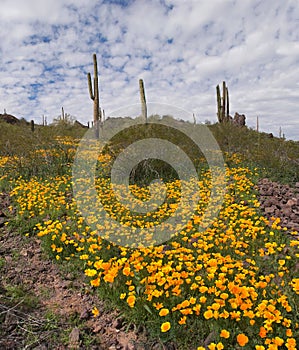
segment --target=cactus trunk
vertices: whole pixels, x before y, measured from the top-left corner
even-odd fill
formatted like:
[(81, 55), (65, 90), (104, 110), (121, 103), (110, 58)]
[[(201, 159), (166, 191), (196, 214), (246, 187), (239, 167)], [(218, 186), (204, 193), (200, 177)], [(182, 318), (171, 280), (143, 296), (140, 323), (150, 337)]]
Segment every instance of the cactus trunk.
[(97, 59), (96, 54), (93, 54), (94, 74), (93, 85), (95, 86), (92, 86), (91, 75), (92, 74), (88, 73), (88, 82), (90, 98), (92, 99), (94, 103), (93, 114), (93, 124), (95, 128), (95, 136), (98, 140), (99, 136), (99, 123), (101, 119), (100, 107), (99, 102), (99, 82), (98, 78)]
[(62, 106), (62, 109), (61, 120), (65, 121), (63, 120), (65, 120), (65, 116), (64, 109)]
[(140, 96), (141, 100), (142, 116), (144, 118), (146, 125), (148, 121), (147, 118), (147, 106), (146, 101), (144, 88), (144, 84), (142, 79), (140, 79), (139, 82)]

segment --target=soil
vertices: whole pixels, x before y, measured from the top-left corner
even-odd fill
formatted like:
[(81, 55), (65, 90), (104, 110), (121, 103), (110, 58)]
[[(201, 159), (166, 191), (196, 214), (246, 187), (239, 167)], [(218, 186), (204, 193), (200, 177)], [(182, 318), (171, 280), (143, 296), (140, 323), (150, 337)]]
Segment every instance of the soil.
[[(10, 203), (9, 195), (3, 192), (0, 196), (0, 349), (6, 350), (21, 349), (28, 349), (43, 350), (50, 349), (67, 350), (71, 349), (128, 350), (140, 350), (177, 349), (174, 344), (163, 345), (157, 341), (150, 340), (146, 331), (129, 324), (122, 318), (118, 310), (109, 310), (106, 305), (86, 283), (84, 275), (77, 271), (65, 271), (54, 262), (45, 256), (41, 248), (41, 242), (35, 237), (25, 237), (13, 231), (9, 230), (5, 224), (8, 219), (5, 214)], [(286, 207), (298, 216), (299, 210), (299, 199), (297, 195), (299, 187), (293, 190), (279, 185), (268, 180), (261, 180), (258, 186), (262, 208), (269, 217), (281, 212), (265, 209), (273, 206), (277, 209), (282, 208), (281, 217), (284, 224), (289, 230), (298, 222), (294, 215), (288, 219)], [(91, 311), (96, 306), (100, 313), (95, 318)], [(293, 199), (292, 203), (286, 198), (286, 193)], [(279, 205), (281, 202), (286, 206)], [(295, 205), (295, 198), (298, 200)]]

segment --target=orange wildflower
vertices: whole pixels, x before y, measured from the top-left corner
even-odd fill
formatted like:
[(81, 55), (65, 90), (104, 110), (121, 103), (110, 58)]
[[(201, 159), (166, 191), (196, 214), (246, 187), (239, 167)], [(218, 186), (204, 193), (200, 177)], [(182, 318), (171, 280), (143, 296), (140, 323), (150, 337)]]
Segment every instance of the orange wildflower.
[(242, 334), (238, 334), (237, 339), (238, 344), (242, 347), (246, 345), (248, 342), (248, 338), (245, 334), (241, 333)]
[(170, 322), (164, 322), (161, 326), (161, 332), (167, 332), (171, 327), (171, 326)]

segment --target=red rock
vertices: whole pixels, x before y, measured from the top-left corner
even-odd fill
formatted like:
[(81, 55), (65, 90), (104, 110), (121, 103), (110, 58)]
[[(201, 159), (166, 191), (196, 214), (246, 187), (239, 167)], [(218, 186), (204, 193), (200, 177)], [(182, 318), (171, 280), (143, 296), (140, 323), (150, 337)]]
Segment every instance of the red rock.
[(265, 208), (265, 212), (266, 214), (270, 213), (274, 213), (274, 212), (276, 208), (273, 206), (269, 207), (267, 207)]
[(291, 207), (297, 205), (297, 199), (293, 198), (291, 199), (289, 199), (286, 204), (287, 206)]
[(288, 185), (283, 185), (276, 182), (272, 182), (266, 178), (259, 181), (258, 186), (260, 195), (259, 200), (261, 205), (261, 209), (264, 211), (265, 215), (268, 219), (272, 216), (279, 217), (281, 220), (281, 226), (286, 227), (290, 230), (299, 230), (299, 182), (297, 182), (295, 187), (293, 188)]

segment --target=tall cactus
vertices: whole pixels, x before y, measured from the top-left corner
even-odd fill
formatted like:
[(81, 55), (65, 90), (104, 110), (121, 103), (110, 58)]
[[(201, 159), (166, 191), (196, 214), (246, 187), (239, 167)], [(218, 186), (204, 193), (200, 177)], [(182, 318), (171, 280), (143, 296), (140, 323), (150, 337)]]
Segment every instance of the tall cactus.
[(219, 85), (216, 86), (217, 104), (217, 114), (219, 123), (221, 123), (229, 121), (229, 96), (228, 89), (226, 85), (225, 81), (223, 81), (222, 92), (222, 99)]
[(145, 95), (144, 84), (142, 79), (139, 79), (139, 86), (140, 94), (141, 104), (142, 112), (142, 116), (144, 119), (146, 124), (148, 123), (147, 112), (147, 107)]
[(65, 116), (64, 109), (62, 106), (61, 120), (64, 121), (65, 121)]
[(101, 120), (101, 115), (99, 101), (99, 82), (98, 78), (97, 59), (96, 54), (93, 54), (94, 74), (94, 86), (92, 87), (91, 75), (92, 74), (88, 73), (88, 82), (90, 98), (92, 99), (94, 103), (93, 122), (95, 129), (95, 136), (98, 140), (99, 136), (99, 123)]

